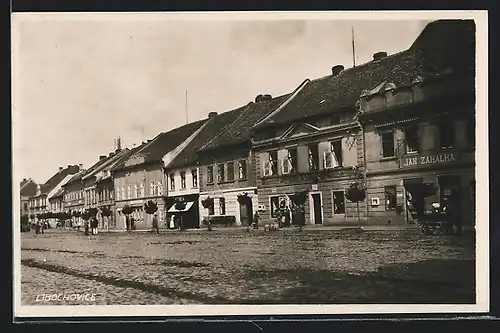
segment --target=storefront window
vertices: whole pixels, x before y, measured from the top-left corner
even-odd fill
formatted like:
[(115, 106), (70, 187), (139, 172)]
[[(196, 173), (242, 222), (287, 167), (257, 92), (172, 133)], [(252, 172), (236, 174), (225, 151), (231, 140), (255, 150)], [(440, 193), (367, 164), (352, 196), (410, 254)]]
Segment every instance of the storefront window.
[(345, 213), (345, 198), (344, 191), (334, 191), (333, 194), (333, 210), (335, 215), (344, 215)]
[(386, 186), (384, 187), (385, 199), (385, 210), (388, 211), (392, 211), (396, 210), (397, 205), (397, 201), (396, 186)]
[(271, 218), (275, 218), (277, 217), (277, 213), (279, 209), (279, 197), (277, 196), (270, 198), (270, 208)]
[(219, 197), (219, 205), (220, 211), (220, 215), (226, 215), (226, 209), (225, 202), (225, 198), (221, 197), (220, 199)]

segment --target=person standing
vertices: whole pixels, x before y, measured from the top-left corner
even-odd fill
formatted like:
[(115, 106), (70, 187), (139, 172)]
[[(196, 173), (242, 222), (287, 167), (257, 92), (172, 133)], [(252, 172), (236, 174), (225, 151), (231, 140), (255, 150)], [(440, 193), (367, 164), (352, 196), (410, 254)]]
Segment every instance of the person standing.
[(156, 212), (153, 216), (153, 227), (155, 230), (158, 235), (159, 233), (159, 226)]
[(260, 218), (259, 213), (260, 212), (256, 211), (253, 217), (253, 227), (254, 229), (258, 229), (259, 222)]

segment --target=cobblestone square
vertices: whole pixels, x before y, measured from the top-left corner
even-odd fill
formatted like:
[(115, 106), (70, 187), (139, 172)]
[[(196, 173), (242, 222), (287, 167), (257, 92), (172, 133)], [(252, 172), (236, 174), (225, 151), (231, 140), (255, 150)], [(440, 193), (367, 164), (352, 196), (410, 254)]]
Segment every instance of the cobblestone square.
[[(276, 304), (417, 303), (475, 303), (475, 269), (473, 232), (460, 236), (422, 236), (415, 230), (369, 230), (361, 233), (343, 230), (305, 230), (301, 232), (291, 229), (270, 232), (220, 229), (209, 232), (204, 230), (196, 231), (153, 233), (101, 233), (90, 238), (79, 233), (50, 230), (42, 235), (22, 233), (22, 305), (112, 304), (150, 305), (171, 304)], [(93, 301), (75, 299), (44, 301), (39, 295), (95, 294)]]

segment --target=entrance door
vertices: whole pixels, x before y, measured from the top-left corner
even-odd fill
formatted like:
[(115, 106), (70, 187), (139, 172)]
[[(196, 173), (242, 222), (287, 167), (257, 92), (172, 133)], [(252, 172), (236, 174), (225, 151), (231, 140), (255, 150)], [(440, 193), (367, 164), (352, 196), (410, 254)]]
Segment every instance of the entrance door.
[(249, 200), (246, 205), (239, 204), (240, 216), (240, 221), (242, 226), (250, 226), (253, 220), (253, 205), (251, 200)]
[(321, 201), (321, 197), (319, 193), (315, 193), (317, 194), (312, 194), (313, 204), (314, 223), (317, 224), (322, 224), (322, 216), (321, 205), (322, 207)]

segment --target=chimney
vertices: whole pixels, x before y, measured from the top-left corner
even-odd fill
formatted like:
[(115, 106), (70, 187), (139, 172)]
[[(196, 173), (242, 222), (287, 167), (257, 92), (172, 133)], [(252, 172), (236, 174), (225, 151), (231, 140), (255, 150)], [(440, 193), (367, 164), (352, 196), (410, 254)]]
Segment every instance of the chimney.
[(67, 168), (71, 168), (73, 166), (71, 165), (67, 165)]
[(59, 168), (59, 171), (62, 171), (64, 169), (61, 165)]
[(80, 170), (83, 170), (83, 164), (80, 164), (78, 165)]
[(373, 56), (373, 60), (376, 61), (380, 60), (386, 57), (387, 57), (387, 52), (379, 51), (381, 52), (376, 52)]
[(102, 160), (106, 158), (106, 155), (100, 155), (99, 160)]
[(108, 155), (108, 157), (110, 157), (114, 155), (113, 151), (112, 153), (111, 151)]
[(268, 94), (264, 94), (263, 96), (262, 94), (261, 101), (267, 101), (272, 100), (272, 95)]
[(208, 117), (209, 119), (218, 115), (218, 113), (216, 112), (209, 112)]
[(344, 66), (342, 65), (336, 65), (332, 67), (332, 76), (335, 76), (339, 74), (344, 70)]
[(28, 179), (25, 178), (23, 178), (23, 182), (24, 182)]
[(255, 103), (258, 103), (262, 101), (262, 99), (263, 95), (261, 94), (260, 94), (256, 96), (255, 99)]

